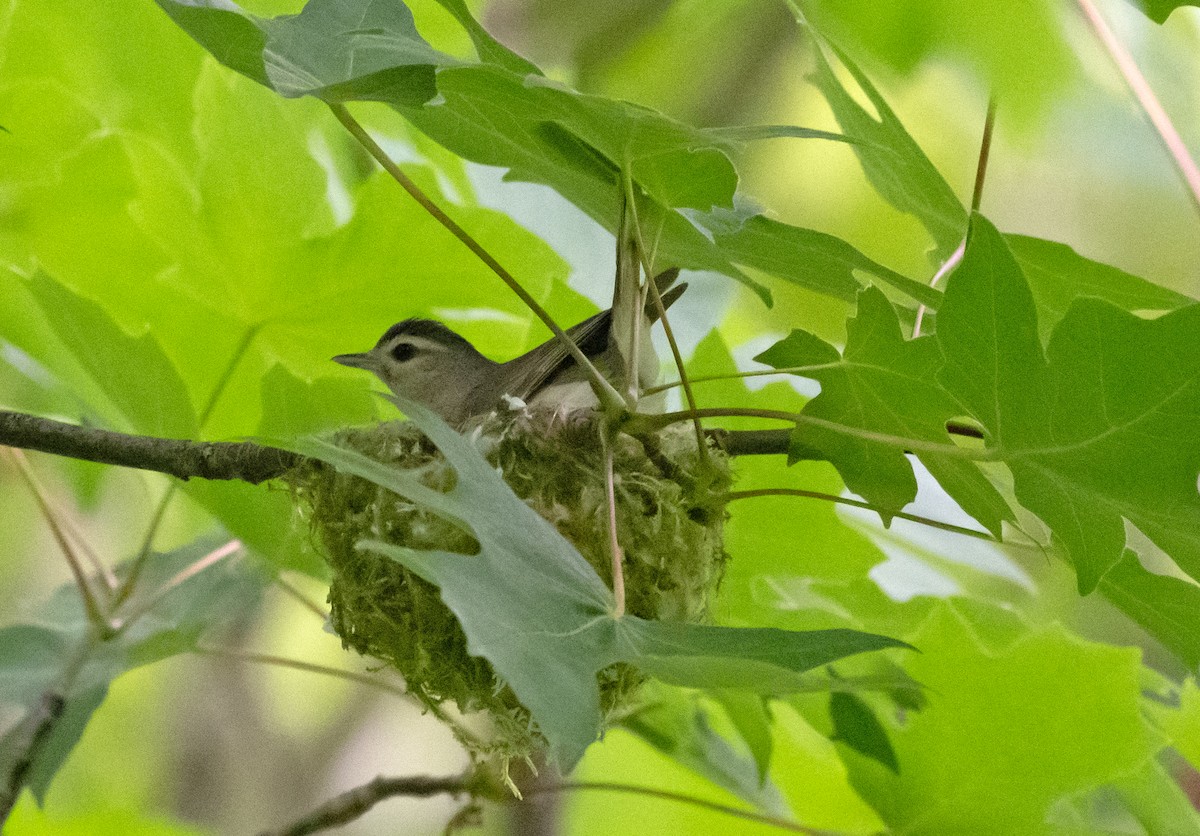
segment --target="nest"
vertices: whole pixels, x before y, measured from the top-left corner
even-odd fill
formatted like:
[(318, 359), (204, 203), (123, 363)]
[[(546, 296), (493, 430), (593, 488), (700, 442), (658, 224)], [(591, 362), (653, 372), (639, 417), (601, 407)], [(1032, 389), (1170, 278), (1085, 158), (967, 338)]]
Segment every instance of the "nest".
[[(388, 558), (355, 547), (364, 538), (380, 539), (415, 549), (476, 553), (480, 547), (468, 532), (368, 481), (311, 461), (288, 477), (333, 572), (329, 598), (332, 627), (347, 647), (385, 662), (403, 675), (412, 694), (436, 712), (449, 700), (464, 714), (483, 713), (491, 720), (486, 738), (463, 740), (477, 753), (525, 759), (544, 745), (526, 710), (486, 660), (468, 654), (466, 636), (435, 587)], [(626, 611), (644, 619), (706, 622), (727, 556), (723, 548), (724, 496), (730, 481), (727, 458), (712, 446), (701, 460), (691, 427), (677, 426), (642, 440), (620, 435), (613, 449), (618, 538), (625, 550)], [(611, 586), (607, 506), (600, 428), (590, 412), (566, 416), (527, 412), (488, 417), (469, 437), (519, 497), (568, 539)], [(337, 432), (332, 439), (392, 467), (418, 472), (426, 486), (446, 491), (457, 475), (415, 425), (401, 421)], [(601, 703), (607, 717), (629, 705), (641, 682), (641, 675), (627, 665), (615, 665), (600, 673)]]

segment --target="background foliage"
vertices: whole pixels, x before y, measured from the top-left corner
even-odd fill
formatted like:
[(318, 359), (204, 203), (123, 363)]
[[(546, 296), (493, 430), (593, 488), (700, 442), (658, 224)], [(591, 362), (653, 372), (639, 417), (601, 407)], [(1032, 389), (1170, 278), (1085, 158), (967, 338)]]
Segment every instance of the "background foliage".
[[(877, 514), (789, 496), (743, 499), (731, 505), (728, 571), (717, 616), (727, 626), (860, 629), (912, 643), (922, 652), (881, 655), (875, 673), (900, 681), (895, 665), (924, 686), (920, 709), (882, 693), (799, 694), (763, 703), (729, 692), (656, 691), (653, 707), (587, 750), (579, 773), (738, 801), (835, 832), (1200, 832), (1192, 807), (1200, 761), (1197, 612), (1200, 403), (1194, 207), (1072, 4), (940, 3), (800, 4), (809, 21), (846, 54), (796, 24), (788, 6), (759, 3), (495, 1), (470, 6), (495, 42), (454, 3), (414, 2), (415, 29), (391, 3), (313, 3), (304, 16), (267, 23), (168, 0), (81, 6), (4, 0), (0, 15), (0, 405), (140, 433), (202, 438), (289, 437), (393, 414), (328, 356), (365, 347), (401, 316), (439, 315), (492, 356), (509, 357), (545, 338), (518, 301), (366, 159), (320, 102), (299, 94), (393, 102), (353, 108), (388, 150), (566, 324), (608, 303), (616, 203), (610, 164), (625, 165), (648, 196), (646, 224), (662, 227), (660, 263), (689, 266), (692, 288), (674, 311), (696, 374), (832, 363), (830, 370), (761, 387), (728, 380), (702, 384), (701, 404), (797, 410), (850, 427), (939, 444), (945, 419), (973, 415), (1002, 459), (976, 466), (936, 448), (904, 457), (893, 446), (801, 425), (790, 470), (777, 458), (739, 460), (739, 490), (784, 486), (864, 497)], [(89, 669), (61, 773), (37, 779), (14, 815), (11, 832), (229, 832), (276, 823), (379, 772), (453, 772), (464, 760), (448, 733), (401, 700), (323, 677), (180, 653), (198, 644), (261, 649), (364, 671), (304, 608), (264, 577), (278, 570), (319, 599), (324, 571), (284, 491), (190, 481), (166, 507), (153, 579), (168, 577), (223, 531), (250, 546), (225, 577), (197, 576), (176, 613), (165, 600), (147, 631)], [(10, 744), (15, 720), (56, 672), (81, 614), (52, 591), (69, 577), (24, 484), (4, 466), (0, 602), (11, 625), (0, 637), (0, 727)], [(138, 553), (167, 485), (162, 478), (31, 456), (35, 471), (110, 563)], [(1154, 20), (1116, 0), (1103, 6), (1196, 149), (1197, 11), (1152, 4)], [(584, 793), (566, 801), (567, 831), (621, 834), (650, 819), (675, 832), (766, 829), (655, 800)], [(966, 233), (969, 189), (988, 90), (1000, 95), (999, 137), (965, 261), (941, 297), (924, 285)], [(395, 801), (354, 826), (368, 834), (399, 820), (436, 833), (454, 808), (435, 800), (412, 807)], [(1005, 534), (1007, 548), (893, 519), (900, 509)], [(805, 138), (803, 130), (738, 131), (737, 125), (798, 125), (846, 134), (852, 143)], [(907, 341), (917, 301), (938, 307), (921, 340)], [(243, 5), (261, 18), (298, 11), (301, 3), (264, 0)]]

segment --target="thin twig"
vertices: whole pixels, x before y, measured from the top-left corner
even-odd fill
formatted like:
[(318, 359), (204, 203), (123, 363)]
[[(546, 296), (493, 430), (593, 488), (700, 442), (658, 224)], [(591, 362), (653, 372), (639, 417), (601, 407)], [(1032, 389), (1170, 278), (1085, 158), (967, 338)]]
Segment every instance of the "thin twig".
[(440, 706), (420, 699), (405, 688), (367, 674), (335, 668), (273, 655), (256, 653), (202, 644), (195, 647), (193, 651), (197, 654), (257, 664), (270, 665), (330, 676), (366, 685), (399, 697), (417, 706), (423, 711), (427, 710), (444, 725), (452, 730), (460, 741), (465, 741), (482, 748), (485, 742), (445, 712)]
[(1175, 127), (1130, 53), (1112, 31), (1092, 0), (1077, 0), (1079, 6), (1152, 124), (1167, 151), (1171, 156), (1196, 208), (1200, 211), (1200, 171)]
[[(153, 514), (138, 554), (134, 560), (124, 582), (114, 600), (117, 607), (130, 596), (151, 553), (154, 541), (165, 517), (166, 512), (177, 491), (177, 483), (170, 483), (167, 488)], [(199, 415), (197, 422), (197, 430), (202, 433), (236, 369), (261, 328), (261, 323), (255, 323), (247, 328), (232, 353)]]
[(389, 693), (409, 701), (416, 701), (405, 688), (385, 681), (371, 675), (268, 654), (261, 654), (203, 644), (197, 646), (193, 652), (201, 655), (243, 662), (289, 668), (301, 671), (320, 674), (363, 684)]
[[(985, 184), (994, 128), (996, 111), (996, 101), (993, 96), (988, 103), (976, 170), (971, 202), (972, 212), (979, 211)], [(930, 282), (930, 287), (935, 287), (960, 264), (965, 255), (966, 237), (965, 236), (954, 251), (935, 273)], [(920, 337), (924, 317), (926, 312), (926, 306), (920, 305), (917, 310), (913, 328), (913, 339)]]
[[(992, 448), (974, 449), (935, 442), (931, 442), (863, 429), (808, 415), (777, 410), (742, 408), (707, 408), (694, 411), (702, 417), (745, 417), (784, 421), (817, 427), (851, 437), (899, 448), (908, 452), (941, 455), (975, 461), (992, 461), (1000, 458), (1000, 451)], [(638, 413), (631, 418), (628, 425), (631, 431), (652, 432), (674, 423), (691, 419), (693, 413), (689, 411), (658, 414)], [(947, 424), (947, 432), (978, 438), (978, 431), (968, 427), (961, 427), (965, 431), (957, 432), (958, 425)]]
[(21, 469), (43, 508), (43, 513), (48, 513), (47, 519), (52, 525), (56, 522), (61, 528), (64, 535), (68, 536), (80, 550), (110, 591), (116, 588), (118, 581), (112, 571), (92, 547), (84, 533), (78, 528), (69, 514), (56, 503), (37, 478), (23, 453), (15, 448), (10, 451), (17, 463), (21, 465)]
[(114, 606), (119, 606), (127, 600), (132, 593), (151, 554), (154, 540), (177, 489), (177, 483), (173, 482), (167, 485), (155, 508), (138, 552), (131, 564), (124, 581), (114, 597)]
[(445, 777), (415, 776), (396, 778), (377, 777), (372, 781), (335, 797), (292, 824), (275, 831), (266, 831), (260, 836), (304, 836), (339, 826), (359, 818), (380, 802), (392, 797), (403, 796), (424, 798), (442, 794), (492, 797), (498, 794), (490, 788), (490, 782), (484, 770), (473, 767), (458, 775)]
[(32, 493), (51, 532), (65, 558), (81, 596), (89, 622), (99, 628), (105, 629), (107, 625), (106, 612), (108, 606), (101, 604), (75, 551), (51, 510), (25, 458), (19, 451), (1, 448), (21, 475)]
[(993, 542), (1001, 542), (989, 533), (936, 520), (921, 516), (899, 511), (884, 511), (874, 504), (864, 501), (826, 493), (792, 488), (767, 488), (728, 492), (723, 498), (726, 502), (750, 498), (770, 496), (792, 496), (817, 499), (869, 510), (943, 530)]
[(973, 187), (971, 207), (973, 212), (978, 212), (980, 208), (985, 184), (994, 130), (996, 114), (996, 100), (994, 96), (989, 98), (985, 118), (985, 122), (977, 163), (976, 174)]
[(811, 836), (844, 836), (841, 832), (809, 827), (781, 818), (738, 808), (682, 793), (616, 782), (592, 781), (570, 781), (530, 788), (528, 795), (556, 792), (583, 791), (587, 790), (617, 792), (642, 795), (687, 804), (741, 819), (775, 827), (786, 831), (807, 834)]
[(477, 241), (463, 228), (452, 219), (407, 176), (354, 118), (342, 104), (329, 104), (330, 108), (339, 121), (383, 168), (416, 201), (499, 277), (561, 342), (586, 375), (604, 410), (610, 414), (618, 414), (628, 408), (626, 401), (596, 368), (575, 343), (557, 324), (548, 313), (510, 273)]
[(324, 622), (328, 617), (328, 613), (325, 608), (310, 598), (295, 586), (283, 578), (282, 575), (276, 575), (274, 582), (290, 596), (298, 602), (304, 607), (312, 612)]
[(614, 616), (619, 618), (625, 614), (625, 587), (623, 569), (623, 552), (618, 540), (613, 460), (614, 456), (611, 440), (606, 440), (604, 445), (605, 467), (605, 484), (608, 515), (609, 543), (613, 578), (614, 608)]
[(201, 558), (182, 570), (147, 597), (134, 603), (112, 627), (118, 632), (125, 629), (160, 603), (170, 593), (191, 578), (213, 565), (228, 557), (242, 548), (241, 541), (234, 539)]

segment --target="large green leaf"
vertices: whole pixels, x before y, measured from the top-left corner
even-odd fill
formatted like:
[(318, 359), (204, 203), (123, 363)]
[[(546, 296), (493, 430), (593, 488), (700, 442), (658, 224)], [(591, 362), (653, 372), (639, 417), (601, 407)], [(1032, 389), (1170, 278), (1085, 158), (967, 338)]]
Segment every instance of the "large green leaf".
[(854, 653), (903, 645), (889, 638), (847, 630), (793, 632), (768, 628), (740, 629), (671, 622), (651, 622), (627, 615), (615, 618), (612, 594), (579, 552), (548, 523), (523, 503), (470, 444), (424, 407), (399, 398), (396, 404), (429, 436), (458, 474), (455, 486), (443, 494), (424, 486), (416, 475), (387, 468), (363, 455), (315, 438), (296, 448), (385, 487), (471, 531), (482, 548), (477, 555), (412, 550), (384, 542), (366, 541), (361, 547), (390, 556), (435, 585), (466, 631), (470, 653), (486, 658), (529, 710), (563, 767), (570, 768), (601, 732), (597, 671), (623, 661), (670, 683), (700, 687), (743, 688), (770, 693), (810, 687), (798, 674)]
[[(793, 331), (791, 335), (756, 357), (757, 361), (820, 381), (821, 393), (806, 405), (802, 413), (842, 426), (926, 441), (945, 442), (948, 437), (944, 426), (961, 411), (956, 401), (933, 380), (943, 361), (937, 341), (931, 337), (905, 341), (895, 309), (878, 288), (868, 288), (859, 295), (857, 315), (848, 322), (848, 338), (844, 353), (806, 331)], [(792, 435), (790, 459), (825, 458), (837, 466), (848, 488), (876, 505), (885, 520), (916, 498), (917, 483), (903, 449), (831, 429), (801, 423)], [(959, 504), (998, 537), (1002, 520), (1014, 518), (1003, 499), (974, 464), (952, 456), (921, 452), (919, 458)]]
[(117, 429), (132, 430), (151, 435), (192, 437), (197, 430), (197, 419), (184, 384), (152, 333), (130, 336), (116, 324), (103, 307), (80, 296), (40, 270), (25, 281), (11, 271), (0, 271), (0, 285), (14, 306), (0, 316), (0, 321), (20, 318), (29, 311), (18, 303), (18, 295), (29, 294), (56, 339), (48, 339), (44, 332), (39, 335), (14, 321), (6, 333), (26, 352), (57, 373), (62, 384), (74, 390), (89, 413)]
[[(729, 224), (708, 210), (732, 208), (738, 177), (730, 158), (744, 140), (769, 136), (815, 136), (842, 139), (827, 133), (784, 127), (704, 131), (686, 126), (646, 108), (577, 92), (537, 75), (508, 51), (498, 52), (458, 3), (448, 5), (487, 57), (484, 63), (466, 63), (434, 51), (417, 36), (406, 7), (398, 0), (312, 0), (299, 16), (266, 20), (241, 12), (232, 4), (216, 9), (198, 9), (180, 0), (156, 0), (188, 33), (231, 67), (287, 96), (310, 94), (334, 103), (354, 99), (387, 101), (423, 132), (465, 159), (506, 168), (511, 178), (550, 185), (608, 229), (615, 231), (621, 197), (616, 171), (627, 170), (648, 196), (642, 219), (660, 264), (719, 271), (754, 287), (764, 299), (769, 298), (736, 265), (758, 267), (783, 279), (846, 298), (845, 278), (825, 275), (800, 259), (766, 258), (764, 249), (740, 245), (738, 253), (729, 252), (702, 231)], [(821, 260), (846, 261), (848, 252), (858, 268), (871, 271), (927, 304), (936, 305), (937, 294), (867, 259), (843, 241), (778, 223), (768, 241), (777, 251), (793, 249), (798, 234)], [(197, 21), (201, 11), (223, 16), (239, 14), (250, 27), (267, 35), (263, 51), (266, 79), (260, 76), (257, 62), (220, 52), (220, 40)], [(373, 23), (368, 29), (357, 22), (364, 17)]]
[(1124, 521), (1128, 520), (1166, 551), (1190, 575), (1200, 578), (1200, 498), (1195, 487), (1200, 465), (1200, 305), (1185, 307), (1154, 320), (1142, 319), (1091, 297), (1077, 300), (1055, 330), (1045, 354), (1039, 341), (1034, 303), (1023, 274), (994, 226), (976, 215), (964, 261), (950, 281), (936, 333), (947, 363), (938, 378), (985, 430), (988, 444), (1012, 469), (1018, 500), (1048, 523), (1076, 566), (1081, 592), (1091, 591), (1122, 555), (1125, 545)]
[(846, 761), (857, 790), (878, 810), (892, 831), (924, 834), (947, 833), (1000, 834), (1047, 832), (1044, 821), (1049, 808), (1059, 798), (1121, 778), (1154, 754), (1153, 738), (1140, 715), (1138, 650), (1084, 642), (1057, 626), (1027, 631), (1019, 640), (989, 647), (951, 606), (940, 605), (912, 637), (924, 650), (908, 667), (927, 686), (928, 706), (901, 725), (887, 728), (900, 770), (897, 774), (865, 756), (851, 755)]
[[(92, 713), (102, 703), (111, 682), (124, 672), (192, 649), (203, 633), (243, 616), (255, 606), (268, 579), (261, 569), (244, 558), (228, 558), (185, 579), (114, 637), (98, 638), (87, 619), (77, 588), (71, 583), (59, 589), (29, 621), (0, 628), (0, 704), (16, 709), (19, 718), (0, 739), (0, 773), (9, 778), (15, 768), (25, 769), (23, 781), (42, 799), (53, 777), (80, 738)], [(138, 582), (143, 596), (149, 596), (220, 545), (215, 538), (207, 538), (167, 554), (152, 554)], [(139, 597), (130, 602), (138, 608)]]

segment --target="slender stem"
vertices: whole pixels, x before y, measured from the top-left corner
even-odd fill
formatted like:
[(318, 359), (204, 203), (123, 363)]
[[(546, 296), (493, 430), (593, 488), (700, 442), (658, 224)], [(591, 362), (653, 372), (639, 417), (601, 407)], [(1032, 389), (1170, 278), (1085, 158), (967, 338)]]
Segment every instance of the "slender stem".
[(399, 168), (342, 104), (329, 104), (330, 108), (339, 121), (402, 188), (501, 279), (562, 343), (573, 358), (584, 371), (604, 410), (611, 414), (619, 414), (627, 408), (625, 400), (594, 366), (581, 350), (519, 282), (477, 241), (438, 206)]
[(614, 454), (611, 440), (606, 440), (604, 447), (605, 465), (605, 484), (608, 515), (609, 543), (613, 578), (614, 608), (614, 616), (619, 618), (625, 614), (625, 587), (623, 569), (623, 552), (618, 540), (614, 474), (613, 463)]
[(90, 582), (74, 549), (60, 526), (29, 465), (20, 451), (0, 448), (16, 468), (29, 488), (58, 545), (65, 558), (81, 596), (89, 622), (102, 630), (107, 628), (105, 615)]
[(42, 507), (49, 524), (60, 526), (64, 535), (74, 542), (110, 592), (118, 586), (118, 580), (109, 567), (92, 547), (87, 538), (64, 509), (59, 506), (41, 484), (21, 450), (14, 448), (10, 452)]
[(290, 596), (298, 602), (304, 607), (312, 612), (316, 615), (323, 621), (329, 616), (325, 608), (310, 598), (295, 586), (283, 578), (282, 575), (277, 575), (273, 581)]
[(874, 511), (939, 529), (993, 542), (1000, 542), (989, 533), (936, 520), (921, 516), (898, 511), (887, 512), (868, 502), (831, 494), (800, 489), (784, 488), (759, 489), (729, 492), (724, 497), (726, 502), (744, 499), (769, 496), (791, 496), (818, 499), (830, 502)]
[[(996, 110), (996, 98), (991, 96), (988, 103), (978, 158), (971, 202), (972, 212), (977, 212), (981, 205), (994, 130)], [(930, 282), (930, 287), (935, 287), (960, 264), (965, 255), (966, 239), (965, 236), (949, 257), (935, 273)], [(924, 317), (927, 309), (925, 305), (919, 305), (916, 315), (913, 330), (913, 339), (920, 336)]]
[(129, 608), (113, 626), (114, 630), (120, 632), (157, 606), (167, 595), (191, 578), (213, 565), (228, 557), (242, 548), (242, 542), (235, 539), (216, 549), (179, 572), (162, 586), (144, 599), (137, 602)]
[(1175, 127), (1130, 53), (1112, 31), (1092, 0), (1077, 0), (1079, 6), (1152, 124), (1167, 151), (1171, 156), (1196, 208), (1200, 211), (1200, 171)]
[[(930, 287), (936, 287), (942, 279), (955, 269), (961, 262), (965, 255), (966, 239), (964, 239), (935, 273), (930, 282)], [(916, 339), (921, 335), (923, 322), (927, 309), (923, 304), (918, 307), (914, 322), (912, 337)]]
[(427, 710), (444, 725), (454, 730), (461, 740), (469, 741), (482, 747), (484, 743), (473, 733), (456, 721), (437, 705), (420, 700), (404, 688), (370, 675), (268, 654), (262, 654), (208, 645), (199, 645), (192, 651), (198, 654), (244, 662), (282, 667), (330, 676), (366, 685), (402, 698)]
[(114, 606), (119, 606), (127, 600), (134, 590), (142, 572), (151, 554), (154, 540), (177, 489), (177, 483), (171, 482), (167, 486), (159, 500), (153, 513), (137, 555), (132, 562), (128, 573), (114, 597)]
[(597, 781), (568, 781), (548, 785), (531, 787), (526, 795), (557, 792), (580, 791), (599, 791), (618, 792), (641, 795), (687, 804), (733, 817), (774, 827), (791, 832), (807, 834), (811, 836), (842, 836), (841, 832), (809, 827), (781, 818), (738, 808), (690, 795), (659, 789), (615, 782)]
[[(740, 408), (707, 408), (694, 411), (702, 417), (748, 417), (784, 421), (817, 427), (848, 436), (904, 449), (909, 452), (942, 455), (976, 461), (992, 461), (1001, 457), (1001, 451), (989, 448), (975, 450), (950, 444), (931, 442), (858, 428), (804, 414), (775, 410)], [(688, 411), (652, 415), (640, 413), (633, 415), (627, 425), (629, 429), (639, 431), (653, 431), (677, 422), (689, 420), (693, 413)], [(947, 430), (956, 434), (978, 437), (979, 433), (972, 428), (963, 427), (963, 432), (954, 432), (960, 425), (948, 426)]]
[(403, 688), (370, 675), (273, 655), (256, 653), (202, 644), (194, 648), (194, 652), (200, 655), (237, 661), (281, 667), (312, 673), (321, 674), (370, 686), (408, 700), (413, 700), (413, 696)]
[(996, 100), (994, 96), (989, 99), (986, 112), (984, 130), (982, 135), (972, 195), (972, 212), (976, 212), (980, 209), (987, 171), (994, 130), (996, 113)]

